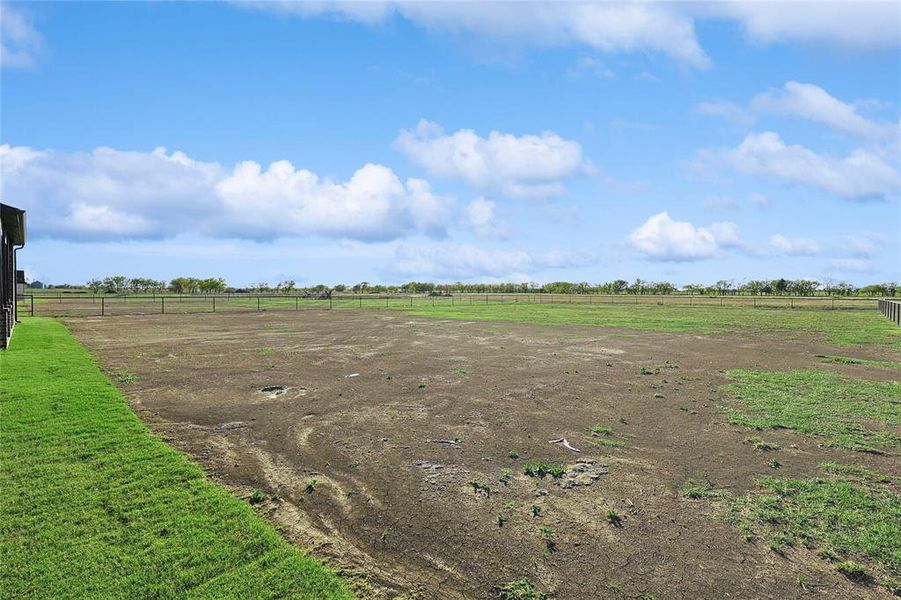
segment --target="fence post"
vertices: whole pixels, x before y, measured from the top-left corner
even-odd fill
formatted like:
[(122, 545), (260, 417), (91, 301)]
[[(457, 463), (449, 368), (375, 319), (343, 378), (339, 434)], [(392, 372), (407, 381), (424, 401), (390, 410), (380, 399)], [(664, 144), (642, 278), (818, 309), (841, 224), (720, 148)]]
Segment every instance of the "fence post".
[(214, 295), (212, 298), (212, 312), (215, 313), (216, 311), (216, 298)]
[(261, 309), (261, 303), (260, 296), (257, 296), (257, 301), (258, 299), (257, 306), (258, 313)]
[(161, 297), (161, 314), (165, 314), (165, 297)]
[(385, 299), (386, 301), (386, 310), (388, 307), (389, 297), (387, 294)]
[(332, 308), (332, 296), (333, 295), (329, 294), (329, 310), (333, 309)]
[(362, 295), (360, 295), (359, 300), (359, 307), (362, 308)]
[(410, 306), (412, 309), (413, 303), (413, 297), (411, 296), (409, 298), (410, 302)]
[(101, 297), (101, 316), (105, 316), (105, 298), (103, 297)]
[[(299, 305), (299, 301), (297, 296), (295, 296), (295, 310), (298, 310)], [(331, 296), (329, 296), (330, 304), (331, 302)]]
[(32, 317), (35, 316), (34, 313), (34, 297), (33, 293), (30, 297), (30, 303), (31, 315)]

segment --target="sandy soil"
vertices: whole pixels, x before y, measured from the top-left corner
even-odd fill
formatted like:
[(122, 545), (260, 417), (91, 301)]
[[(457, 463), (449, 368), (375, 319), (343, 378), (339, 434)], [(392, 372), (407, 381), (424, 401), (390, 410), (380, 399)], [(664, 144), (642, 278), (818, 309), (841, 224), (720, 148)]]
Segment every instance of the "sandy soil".
[[(396, 312), (346, 311), (331, 313), (256, 313), (71, 319), (67, 324), (109, 371), (136, 373), (137, 382), (121, 385), (135, 409), (153, 431), (192, 456), (216, 480), (245, 496), (258, 487), (273, 497), (259, 507), (285, 534), (354, 579), (361, 595), (384, 599), (405, 593), (424, 598), (487, 598), (496, 585), (524, 576), (561, 598), (801, 598), (888, 597), (882, 589), (852, 584), (811, 553), (798, 549), (782, 559), (760, 543), (749, 544), (723, 519), (716, 504), (681, 499), (677, 491), (688, 479), (707, 480), (735, 494), (753, 488), (756, 476), (775, 473), (767, 464), (772, 457), (743, 442), (750, 432), (727, 424), (718, 408), (726, 368), (829, 368), (871, 378), (895, 378), (893, 371), (821, 363), (814, 354), (873, 356), (873, 350), (836, 348), (815, 339), (780, 340), (775, 334), (714, 336), (653, 333), (596, 328), (414, 319)], [(782, 430), (761, 435), (781, 444), (779, 475), (812, 476), (823, 459), (852, 462), (899, 474), (896, 459), (820, 448), (813, 439)], [(566, 477), (538, 479), (523, 475), (523, 462), (536, 459), (568, 466)], [(599, 447), (587, 427), (607, 423), (625, 448)], [(611, 507), (624, 516), (621, 527), (613, 527), (604, 516)], [(554, 548), (549, 550), (538, 527), (554, 529)], [(639, 375), (640, 367), (662, 367), (656, 375)], [(565, 437), (578, 452), (549, 441)], [(471, 486), (473, 481), (489, 484), (490, 495)], [(284, 386), (283, 393), (259, 391), (268, 386)], [(797, 585), (798, 572), (807, 575), (806, 589)]]

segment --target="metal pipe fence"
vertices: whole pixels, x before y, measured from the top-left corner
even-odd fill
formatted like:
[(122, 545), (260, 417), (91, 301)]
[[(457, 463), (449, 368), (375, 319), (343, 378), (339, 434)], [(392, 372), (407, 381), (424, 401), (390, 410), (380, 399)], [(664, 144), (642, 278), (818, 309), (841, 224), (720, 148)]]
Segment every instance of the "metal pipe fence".
[(883, 309), (883, 304), (897, 306), (899, 301), (852, 297), (730, 296), (707, 296), (682, 294), (664, 295), (650, 295), (548, 294), (544, 293), (478, 294), (464, 293), (449, 295), (382, 294), (334, 294), (322, 297), (303, 295), (277, 294), (116, 295), (110, 294), (88, 295), (28, 295), (19, 297), (19, 315), (72, 317), (239, 312), (288, 311), (377, 308), (390, 309), (427, 309), (431, 307), (461, 308), (488, 305), (549, 304), (565, 306), (590, 305), (604, 306), (635, 305), (642, 307), (699, 307), (828, 310), (871, 310), (878, 307), (886, 316), (897, 315), (896, 308)]
[(880, 299), (878, 302), (878, 307), (881, 313), (897, 325), (901, 326), (901, 301), (885, 299)]

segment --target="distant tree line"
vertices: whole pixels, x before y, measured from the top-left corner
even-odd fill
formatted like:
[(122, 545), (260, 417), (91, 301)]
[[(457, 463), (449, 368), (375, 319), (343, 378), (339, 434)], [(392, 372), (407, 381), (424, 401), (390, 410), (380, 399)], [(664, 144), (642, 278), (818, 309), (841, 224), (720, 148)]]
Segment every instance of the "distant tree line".
[[(208, 278), (178, 277), (167, 282), (148, 278), (131, 278), (121, 275), (89, 280), (85, 286), (94, 293), (158, 293), (166, 291), (178, 294), (244, 293), (303, 294), (321, 295), (332, 292), (366, 294), (402, 293), (406, 294), (497, 293), (640, 295), (690, 294), (711, 296), (734, 295), (767, 296), (897, 296), (901, 290), (897, 283), (891, 282), (856, 287), (846, 281), (798, 279), (753, 280), (737, 283), (733, 280), (720, 280), (713, 284), (686, 284), (680, 288), (670, 282), (636, 279), (631, 283), (622, 279), (601, 283), (557, 281), (545, 284), (531, 283), (463, 283), (441, 284), (413, 281), (400, 285), (378, 285), (364, 281), (350, 286), (341, 283), (332, 287), (322, 284), (298, 288), (294, 280), (284, 280), (272, 285), (266, 282), (261, 282), (245, 288), (228, 287), (223, 278)], [(75, 286), (62, 285), (47, 287), (70, 288)]]

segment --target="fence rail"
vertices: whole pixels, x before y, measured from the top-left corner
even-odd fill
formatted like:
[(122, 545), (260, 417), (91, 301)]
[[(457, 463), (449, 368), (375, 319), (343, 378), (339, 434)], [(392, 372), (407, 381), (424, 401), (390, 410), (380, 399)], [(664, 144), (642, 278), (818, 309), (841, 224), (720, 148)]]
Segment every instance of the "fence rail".
[(464, 294), (442, 296), (390, 294), (386, 295), (364, 294), (334, 294), (330, 297), (278, 294), (150, 295), (27, 295), (18, 298), (20, 315), (70, 317), (205, 313), (287, 310), (320, 310), (362, 308), (395, 308), (459, 307), (500, 304), (621, 305), (680, 307), (707, 307), (775, 309), (862, 310), (882, 309), (882, 302), (898, 305), (898, 302), (854, 297), (727, 296), (673, 295), (621, 295), (520, 293), (512, 294)]
[(882, 299), (878, 300), (878, 307), (881, 313), (897, 325), (901, 326), (901, 301)]

